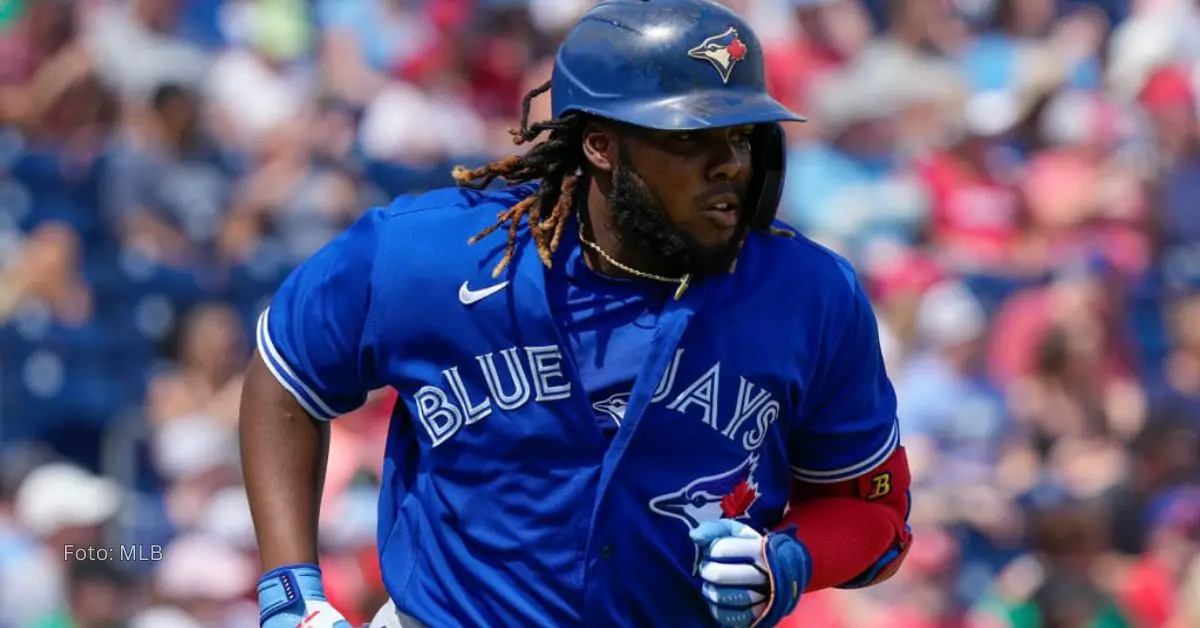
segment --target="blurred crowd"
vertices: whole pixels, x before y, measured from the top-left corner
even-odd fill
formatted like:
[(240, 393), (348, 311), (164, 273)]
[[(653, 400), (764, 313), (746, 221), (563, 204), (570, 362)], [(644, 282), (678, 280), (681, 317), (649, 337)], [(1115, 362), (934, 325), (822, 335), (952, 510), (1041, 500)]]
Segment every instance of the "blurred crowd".
[[(773, 94), (812, 119), (791, 129), (782, 218), (852, 260), (872, 293), (914, 476), (914, 546), (900, 575), (879, 588), (806, 595), (793, 621), (804, 628), (1200, 628), (1200, 8), (1195, 0), (725, 0), (751, 20), (765, 43)], [(522, 94), (548, 78), (555, 42), (591, 0), (0, 0), (0, 628), (219, 628), (256, 625), (254, 539), (237, 459), (236, 413), (255, 317), (285, 274), (365, 210), (397, 195), (451, 184), (450, 168), (508, 154)], [(375, 551), (375, 497), (392, 392), (384, 390), (362, 410), (335, 422), (321, 533), (322, 560), (330, 600), (355, 623), (368, 621), (383, 600)], [(69, 555), (67, 547), (134, 548), (123, 558)], [(549, 115), (544, 98), (533, 105), (534, 120)]]

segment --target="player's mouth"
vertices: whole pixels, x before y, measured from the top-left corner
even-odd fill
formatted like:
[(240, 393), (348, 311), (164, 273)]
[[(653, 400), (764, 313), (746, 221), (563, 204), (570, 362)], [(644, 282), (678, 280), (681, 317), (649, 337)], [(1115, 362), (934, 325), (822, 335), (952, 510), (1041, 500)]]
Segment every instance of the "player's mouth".
[(721, 195), (708, 200), (703, 211), (704, 215), (711, 221), (722, 229), (732, 229), (738, 225), (740, 218), (740, 199), (735, 195)]

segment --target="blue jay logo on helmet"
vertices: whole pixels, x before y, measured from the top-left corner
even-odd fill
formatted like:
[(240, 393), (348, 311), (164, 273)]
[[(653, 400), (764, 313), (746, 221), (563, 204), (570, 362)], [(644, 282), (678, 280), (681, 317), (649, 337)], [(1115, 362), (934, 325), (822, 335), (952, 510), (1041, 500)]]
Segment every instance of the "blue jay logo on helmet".
[(735, 27), (730, 27), (721, 34), (710, 36), (701, 43), (688, 51), (688, 55), (693, 58), (708, 61), (718, 71), (723, 83), (727, 83), (736, 64), (744, 59), (748, 51), (747, 46), (741, 40)]

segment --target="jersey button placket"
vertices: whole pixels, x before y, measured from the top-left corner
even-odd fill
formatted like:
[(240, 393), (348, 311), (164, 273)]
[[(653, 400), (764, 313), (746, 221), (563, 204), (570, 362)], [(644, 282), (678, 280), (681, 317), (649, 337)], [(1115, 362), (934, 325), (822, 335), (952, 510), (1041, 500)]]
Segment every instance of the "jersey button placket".
[(604, 545), (600, 551), (600, 557), (604, 560), (610, 560), (613, 555), (613, 549), (612, 545)]

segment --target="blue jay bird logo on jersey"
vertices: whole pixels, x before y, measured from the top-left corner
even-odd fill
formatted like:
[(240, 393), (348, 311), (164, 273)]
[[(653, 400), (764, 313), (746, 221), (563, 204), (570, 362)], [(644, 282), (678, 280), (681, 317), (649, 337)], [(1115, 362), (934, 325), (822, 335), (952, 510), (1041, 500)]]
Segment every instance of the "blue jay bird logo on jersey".
[(630, 396), (628, 392), (614, 394), (607, 398), (593, 403), (594, 410), (604, 413), (611, 417), (618, 427), (623, 422), (628, 403)]
[(720, 75), (723, 83), (727, 83), (736, 64), (744, 59), (748, 51), (747, 47), (740, 39), (736, 28), (731, 27), (723, 33), (709, 37), (701, 43), (688, 51), (689, 57), (710, 62)]
[[(680, 490), (650, 499), (650, 509), (658, 514), (676, 519), (684, 523), (689, 533), (704, 522), (725, 518), (734, 519), (744, 519), (749, 517), (749, 509), (758, 499), (758, 486), (755, 476), (759, 460), (759, 453), (754, 453), (738, 466), (728, 471), (694, 480)], [(694, 575), (700, 563), (700, 548), (696, 546), (693, 567)]]

